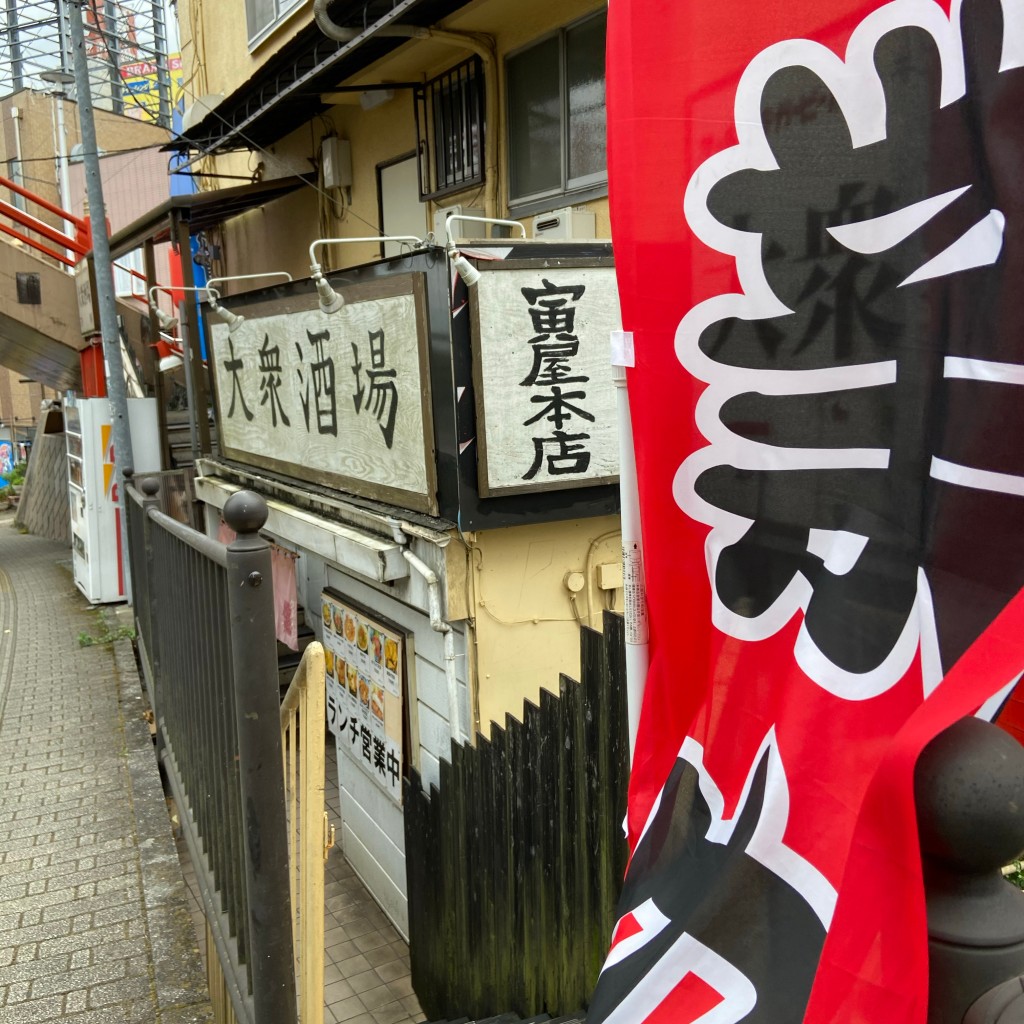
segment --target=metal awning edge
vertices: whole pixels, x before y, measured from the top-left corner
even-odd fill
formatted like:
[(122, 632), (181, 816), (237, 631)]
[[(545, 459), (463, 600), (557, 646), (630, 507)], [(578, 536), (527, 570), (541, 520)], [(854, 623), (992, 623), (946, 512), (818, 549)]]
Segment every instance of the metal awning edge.
[[(282, 89), (267, 103), (222, 136), (215, 147), (200, 153), (198, 159), (223, 149), (228, 150), (234, 147), (234, 138), (241, 136), (244, 142), (244, 132), (253, 123), (264, 116), (267, 111), (320, 75), (325, 73), (351, 53), (358, 49), (381, 30), (394, 23), (408, 11), (419, 4), (423, 0), (398, 0), (394, 7), (350, 41), (346, 43), (329, 56)], [(191, 129), (194, 135), (202, 135), (205, 124), (219, 119), (216, 108)]]
[(165, 241), (170, 239), (170, 223), (173, 215), (180, 214), (194, 220), (199, 217), (199, 229), (230, 218), (262, 204), (291, 193), (311, 181), (306, 176), (294, 175), (228, 188), (172, 197), (153, 208), (110, 237), (111, 258), (116, 258), (139, 247), (146, 241)]
[[(337, 565), (377, 582), (389, 582), (409, 576), (409, 568), (398, 543), (350, 528), (304, 511), (269, 497), (266, 530)], [(197, 498), (221, 510), (228, 498), (244, 488), (213, 476), (201, 476), (194, 480)]]

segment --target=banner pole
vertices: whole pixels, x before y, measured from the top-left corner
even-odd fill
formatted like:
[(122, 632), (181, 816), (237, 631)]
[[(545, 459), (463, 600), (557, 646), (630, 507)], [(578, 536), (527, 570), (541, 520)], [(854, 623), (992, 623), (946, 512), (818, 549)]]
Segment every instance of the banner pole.
[(627, 714), (630, 764), (632, 764), (649, 661), (649, 633), (642, 540), (635, 455), (627, 386), (626, 367), (634, 365), (633, 337), (631, 332), (617, 331), (611, 334), (613, 380), (616, 390), (617, 425), (619, 445), (619, 469), (620, 505), (626, 647)]

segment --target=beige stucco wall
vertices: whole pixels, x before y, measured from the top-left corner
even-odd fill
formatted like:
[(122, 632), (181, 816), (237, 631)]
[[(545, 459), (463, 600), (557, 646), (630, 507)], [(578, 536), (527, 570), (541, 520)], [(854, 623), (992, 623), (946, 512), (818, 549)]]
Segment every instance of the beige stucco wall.
[[(60, 149), (56, 143), (56, 103), (63, 103), (65, 134), (65, 152), (70, 156), (73, 149), (81, 140), (76, 103), (57, 99), (47, 93), (25, 90), (0, 100), (0, 166), (4, 175), (10, 175), (10, 161), (16, 159), (18, 140), (24, 166), (25, 186), (49, 202), (57, 203), (59, 199), (58, 173), (54, 154)], [(101, 149), (109, 154), (151, 146), (158, 147), (168, 140), (170, 134), (160, 127), (98, 109), (94, 112), (97, 136)], [(48, 223), (57, 225), (59, 219), (53, 215), (30, 206), (29, 210)], [(167, 198), (166, 173), (161, 197)], [(80, 214), (82, 210), (73, 208), (70, 212)], [(161, 160), (166, 170), (166, 154)], [(13, 115), (14, 110), (18, 111), (17, 120)]]
[[(189, 82), (188, 95), (192, 98), (209, 94), (229, 95), (243, 83), (268, 60), (300, 29), (312, 21), (312, 0), (305, 0), (267, 37), (259, 42), (250, 53), (248, 42), (244, 3), (219, 0), (177, 0), (182, 58), (186, 69), (185, 81)], [(186, 108), (191, 100), (186, 97)]]
[[(581, 621), (600, 629), (604, 607), (622, 608), (622, 590), (605, 591), (598, 588), (599, 565), (621, 563), (621, 543), (618, 517), (601, 517), (488, 531), (471, 538), (472, 564), (470, 591), (474, 609), (475, 680), (480, 730), (486, 735), (492, 720), (502, 724), (507, 711), (520, 718), (524, 698), (537, 702), (541, 686), (557, 693), (560, 672), (577, 677), (580, 668), (579, 643)], [(576, 594), (575, 609), (565, 580), (569, 573), (581, 573), (590, 583)]]
[[(22, 383), (22, 374), (0, 365), (0, 421), (8, 428), (13, 421), (20, 439), (24, 437), (22, 430), (35, 427), (38, 420), (42, 397), (56, 397), (56, 392), (44, 388), (36, 382)], [(4, 436), (9, 436), (9, 431), (4, 431)]]

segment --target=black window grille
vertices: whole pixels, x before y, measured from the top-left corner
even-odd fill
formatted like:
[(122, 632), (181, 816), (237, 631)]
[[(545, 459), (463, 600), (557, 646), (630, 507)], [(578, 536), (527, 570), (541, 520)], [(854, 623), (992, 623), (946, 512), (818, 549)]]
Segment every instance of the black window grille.
[(472, 58), (440, 75), (416, 89), (415, 96), (419, 159), (420, 199), (435, 199), (481, 183), (484, 179), (484, 84), (482, 64), (479, 58)]

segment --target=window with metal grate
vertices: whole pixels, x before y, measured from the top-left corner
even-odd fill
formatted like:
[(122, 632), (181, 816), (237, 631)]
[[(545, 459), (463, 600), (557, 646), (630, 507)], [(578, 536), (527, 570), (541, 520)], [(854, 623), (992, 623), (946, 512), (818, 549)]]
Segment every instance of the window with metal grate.
[(452, 68), (418, 88), (415, 93), (421, 199), (434, 199), (457, 192), (484, 181), (484, 81), (481, 60), (473, 58)]

